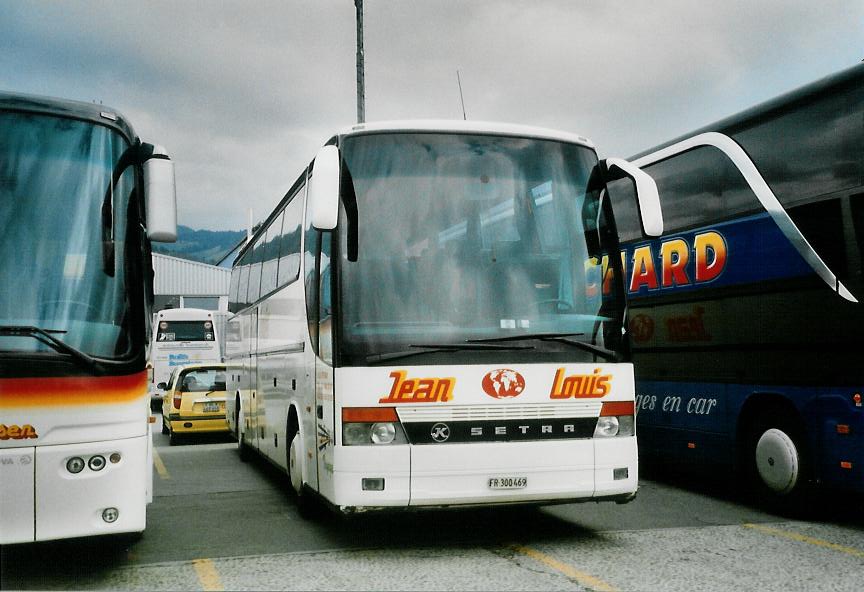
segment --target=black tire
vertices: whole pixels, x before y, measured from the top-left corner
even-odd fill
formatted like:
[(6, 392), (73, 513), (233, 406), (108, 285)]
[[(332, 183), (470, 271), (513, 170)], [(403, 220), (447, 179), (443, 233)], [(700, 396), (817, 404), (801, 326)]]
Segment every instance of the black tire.
[(303, 519), (310, 520), (318, 518), (318, 506), (313, 496), (302, 482), (302, 476), (297, 474), (295, 470), (295, 466), (296, 462), (292, 462), (292, 455), (302, 454), (297, 448), (301, 437), (298, 431), (293, 436), (287, 452), (288, 480), (288, 489), (295, 502), (299, 514)]
[(804, 508), (810, 490), (811, 468), (805, 433), (799, 421), (790, 414), (776, 413), (772, 414), (768, 413), (766, 417), (755, 420), (746, 428), (742, 464), (746, 472), (745, 476), (751, 488), (751, 492), (758, 501), (773, 509), (784, 511), (797, 511)]
[(162, 419), (162, 424), (161, 433), (168, 435), (170, 431), (168, 426), (164, 417)]
[(181, 439), (180, 435), (176, 434), (173, 430), (169, 430), (169, 445), (174, 446), (180, 443), (180, 439)]

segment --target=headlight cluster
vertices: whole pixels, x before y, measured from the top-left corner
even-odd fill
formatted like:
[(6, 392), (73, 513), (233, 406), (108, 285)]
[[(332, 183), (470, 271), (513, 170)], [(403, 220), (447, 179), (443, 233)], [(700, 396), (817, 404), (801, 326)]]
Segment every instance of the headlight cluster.
[(342, 408), (342, 444), (346, 446), (367, 445), (407, 444), (407, 439), (394, 408), (381, 407), (383, 408)]
[[(67, 471), (72, 474), (77, 474), (82, 472), (85, 467), (89, 467), (93, 472), (98, 472), (104, 469), (108, 463), (105, 456), (97, 454), (90, 457), (86, 460), (81, 457), (72, 457), (67, 460), (65, 466)], [(120, 462), (122, 458), (120, 453), (115, 452), (109, 455), (110, 464), (116, 464)]]
[(625, 402), (616, 402), (604, 402), (596, 426), (594, 434), (594, 438), (600, 438), (620, 436), (633, 436), (635, 433), (635, 407), (633, 401)]
[(395, 444), (406, 444), (407, 440), (400, 424), (389, 422), (376, 422), (374, 423), (343, 423), (343, 445), (372, 445)]

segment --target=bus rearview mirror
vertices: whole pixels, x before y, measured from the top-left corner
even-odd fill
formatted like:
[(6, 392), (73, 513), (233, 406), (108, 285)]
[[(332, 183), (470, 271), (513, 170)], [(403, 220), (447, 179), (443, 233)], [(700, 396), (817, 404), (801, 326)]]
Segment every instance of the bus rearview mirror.
[(316, 230), (328, 231), (336, 228), (339, 210), (340, 158), (338, 148), (332, 144), (321, 148), (315, 158), (309, 182), (308, 195), (311, 211), (312, 225)]
[(153, 146), (152, 153), (143, 164), (143, 169), (147, 217), (147, 231), (149, 239), (155, 242), (175, 242), (177, 238), (176, 205), (176, 194), (174, 164), (168, 157), (164, 148), (160, 146)]
[(660, 237), (663, 232), (663, 220), (657, 187), (652, 177), (628, 161), (618, 158), (609, 158), (605, 161), (607, 169), (611, 173), (615, 170), (630, 178), (635, 183), (636, 196), (639, 208), (642, 226), (646, 235), (652, 237)]

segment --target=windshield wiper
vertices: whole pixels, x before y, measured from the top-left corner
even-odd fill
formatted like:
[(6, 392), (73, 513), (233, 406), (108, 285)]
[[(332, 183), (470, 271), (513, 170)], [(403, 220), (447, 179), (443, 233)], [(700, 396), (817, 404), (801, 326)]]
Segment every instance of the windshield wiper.
[(33, 326), (24, 326), (4, 325), (0, 327), (0, 336), (30, 336), (47, 345), (56, 351), (70, 356), (80, 364), (90, 370), (102, 373), (102, 368), (94, 358), (59, 339), (50, 333), (59, 333), (63, 331), (47, 330)]
[(501, 345), (477, 343), (459, 343), (457, 344), (411, 344), (407, 347), (415, 349), (371, 355), (366, 357), (366, 362), (378, 362), (391, 360), (418, 355), (447, 352), (464, 351), (498, 351), (527, 350), (536, 349), (532, 346), (521, 346)]
[(581, 336), (585, 334), (580, 332), (574, 333), (527, 333), (488, 338), (468, 339), (465, 341), (468, 343), (490, 343), (525, 340), (532, 339), (547, 340)]
[(529, 340), (552, 341), (569, 345), (579, 348), (609, 360), (615, 361), (618, 357), (617, 352), (606, 348), (585, 342), (568, 339), (570, 337), (575, 337), (584, 335), (584, 333), (538, 333), (534, 334), (526, 333), (527, 334), (512, 335), (490, 338), (470, 339), (465, 341), (468, 343), (477, 343), (479, 344), (488, 343)]

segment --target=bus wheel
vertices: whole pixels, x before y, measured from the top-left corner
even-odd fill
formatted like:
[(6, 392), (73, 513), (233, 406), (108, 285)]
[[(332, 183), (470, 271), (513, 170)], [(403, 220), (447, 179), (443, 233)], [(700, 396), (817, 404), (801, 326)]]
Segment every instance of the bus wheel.
[(288, 469), (290, 485), (300, 516), (307, 519), (314, 517), (314, 505), (309, 494), (306, 490), (302, 478), (302, 462), (303, 446), (301, 436), (298, 430), (292, 439), (288, 454)]
[(296, 432), (292, 440), (289, 451), (289, 456), (288, 460), (290, 484), (293, 492), (299, 498), (303, 496), (303, 490), (301, 464), (302, 446), (299, 432)]
[(764, 499), (770, 500), (773, 506), (779, 505), (782, 509), (794, 509), (800, 506), (808, 481), (808, 469), (803, 431), (796, 426), (794, 421), (778, 418), (773, 421), (758, 422), (749, 432), (747, 451), (750, 477), (758, 495)]
[(249, 459), (249, 449), (245, 443), (243, 425), (244, 427), (245, 418), (242, 409), (238, 400), (235, 406), (235, 424), (237, 427), (237, 450), (239, 457), (242, 462), (247, 462)]

